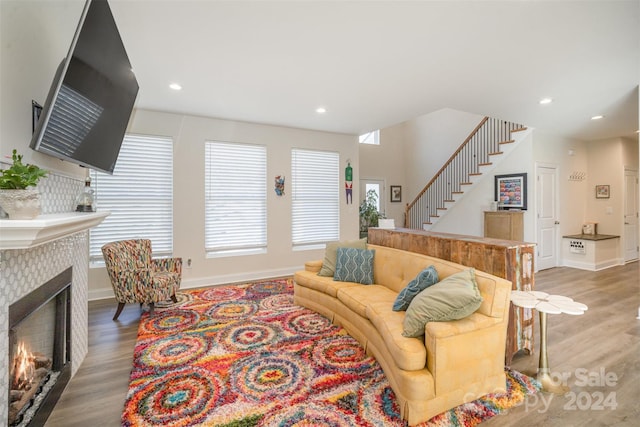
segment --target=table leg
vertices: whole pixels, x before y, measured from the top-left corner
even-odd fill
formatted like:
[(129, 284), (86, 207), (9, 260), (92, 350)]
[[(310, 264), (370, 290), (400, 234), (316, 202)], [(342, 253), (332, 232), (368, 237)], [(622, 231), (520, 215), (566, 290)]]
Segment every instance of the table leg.
[(547, 313), (539, 311), (540, 327), (540, 352), (539, 365), (537, 375), (537, 380), (542, 384), (542, 390), (556, 394), (564, 394), (569, 391), (569, 387), (555, 381), (551, 378), (549, 364), (548, 366), (547, 343)]

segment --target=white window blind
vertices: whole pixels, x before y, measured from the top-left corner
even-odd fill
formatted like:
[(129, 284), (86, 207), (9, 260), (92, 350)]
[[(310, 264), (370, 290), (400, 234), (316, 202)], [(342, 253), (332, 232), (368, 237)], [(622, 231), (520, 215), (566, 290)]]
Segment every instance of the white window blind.
[(292, 242), (294, 247), (309, 246), (339, 240), (340, 218), (340, 212), (339, 199), (340, 195), (339, 170), (339, 153), (333, 152), (297, 149), (292, 149)]
[(244, 255), (250, 253), (263, 253), (267, 248), (267, 213), (266, 150), (266, 146), (213, 141), (207, 141), (205, 147), (205, 249), (209, 255)]
[(112, 213), (99, 225), (90, 231), (90, 258), (93, 265), (100, 265), (103, 260), (100, 246), (112, 241), (137, 238), (151, 239), (154, 256), (171, 256), (173, 251), (173, 142), (171, 138), (164, 137), (133, 135), (127, 134), (124, 138), (113, 175), (109, 175), (95, 170), (91, 170), (92, 184), (96, 197), (96, 205), (99, 210), (107, 210)]

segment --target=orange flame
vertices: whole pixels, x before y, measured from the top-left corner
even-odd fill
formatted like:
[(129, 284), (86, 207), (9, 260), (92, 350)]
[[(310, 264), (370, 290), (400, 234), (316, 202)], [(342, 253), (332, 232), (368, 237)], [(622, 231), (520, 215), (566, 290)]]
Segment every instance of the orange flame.
[(13, 388), (17, 390), (24, 389), (29, 389), (29, 388), (34, 377), (34, 366), (32, 354), (27, 350), (23, 342), (19, 342), (14, 361)]

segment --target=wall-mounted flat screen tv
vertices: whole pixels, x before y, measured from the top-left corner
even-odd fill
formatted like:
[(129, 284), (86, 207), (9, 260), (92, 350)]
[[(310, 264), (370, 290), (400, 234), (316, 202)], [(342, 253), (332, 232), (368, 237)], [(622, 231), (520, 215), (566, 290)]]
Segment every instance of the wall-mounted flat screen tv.
[(139, 88), (137, 81), (107, 0), (88, 0), (84, 8), (68, 54), (58, 68), (29, 146), (35, 150), (65, 160), (112, 174)]

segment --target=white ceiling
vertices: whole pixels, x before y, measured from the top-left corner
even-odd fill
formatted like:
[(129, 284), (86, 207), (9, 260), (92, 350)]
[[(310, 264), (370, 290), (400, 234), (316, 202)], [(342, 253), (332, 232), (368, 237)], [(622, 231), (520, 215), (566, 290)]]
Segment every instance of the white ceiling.
[[(353, 134), (393, 125), (445, 107), (518, 122), (538, 129), (584, 140), (638, 135), (638, 86), (640, 79), (640, 1), (335, 1), (261, 1), (109, 0), (141, 88), (135, 105), (139, 108)], [(180, 82), (184, 89), (178, 93), (167, 88), (170, 82)], [(542, 106), (537, 103), (542, 97), (553, 97), (553, 104)], [(322, 105), (328, 112), (320, 116), (314, 110)], [(606, 115), (603, 120), (590, 121), (595, 114)]]

